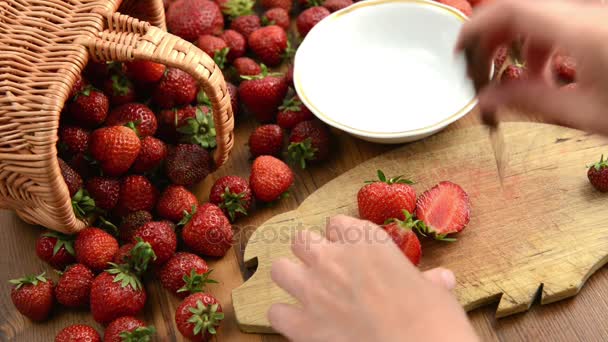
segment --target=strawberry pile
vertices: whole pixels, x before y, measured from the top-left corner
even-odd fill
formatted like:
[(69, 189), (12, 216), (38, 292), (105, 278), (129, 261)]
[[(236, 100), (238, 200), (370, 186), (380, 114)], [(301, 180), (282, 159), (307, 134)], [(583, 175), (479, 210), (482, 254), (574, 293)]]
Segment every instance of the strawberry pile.
[(413, 182), (402, 177), (387, 178), (382, 171), (378, 170), (378, 180), (369, 181), (358, 191), (357, 198), (360, 219), (365, 219), (382, 226), (408, 259), (415, 265), (419, 264), (422, 254), (422, 248), (416, 232), (423, 237), (431, 236), (438, 240), (451, 242), (456, 240), (448, 235), (457, 233), (463, 230), (469, 222), (471, 206), (467, 193), (457, 184), (447, 181), (443, 181), (425, 192), (417, 198), (415, 190), (412, 186)]

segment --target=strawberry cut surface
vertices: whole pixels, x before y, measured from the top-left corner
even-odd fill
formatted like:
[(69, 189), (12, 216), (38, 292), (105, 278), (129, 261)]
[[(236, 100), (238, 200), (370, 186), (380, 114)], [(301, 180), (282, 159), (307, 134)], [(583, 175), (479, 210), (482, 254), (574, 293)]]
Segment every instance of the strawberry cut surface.
[(469, 222), (471, 208), (469, 198), (466, 192), (458, 185), (448, 181), (445, 181), (438, 184), (424, 193), (418, 198), (416, 210), (416, 215), (417, 219), (425, 223), (429, 230), (441, 235), (460, 232), (464, 229)]

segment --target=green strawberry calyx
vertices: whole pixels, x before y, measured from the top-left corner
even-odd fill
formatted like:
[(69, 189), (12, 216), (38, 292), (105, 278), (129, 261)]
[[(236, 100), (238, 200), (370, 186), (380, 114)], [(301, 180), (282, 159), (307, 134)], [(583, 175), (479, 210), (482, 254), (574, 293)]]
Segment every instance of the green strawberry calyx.
[(389, 219), (384, 223), (387, 224), (396, 223), (399, 228), (410, 231), (416, 229), (416, 231), (419, 224), (420, 224), (420, 220), (415, 220), (413, 215), (407, 210), (404, 209), (403, 212), (405, 220), (400, 220), (396, 218)]
[(184, 286), (177, 290), (177, 293), (185, 292), (189, 292), (190, 294), (204, 291), (206, 284), (213, 283), (219, 283), (215, 280), (209, 278), (209, 276), (213, 270), (209, 270), (209, 271), (202, 274), (197, 273), (195, 269), (191, 269), (191, 273), (188, 275), (184, 275), (183, 280), (185, 284)]
[(593, 168), (597, 171), (601, 171), (603, 169), (608, 167), (608, 159), (604, 161), (604, 157), (602, 153), (600, 161), (590, 166), (586, 166), (589, 168)]
[(126, 264), (118, 265), (123, 269), (125, 269), (137, 276), (140, 276), (146, 272), (150, 263), (156, 260), (156, 256), (151, 246), (148, 242), (143, 241), (140, 237), (136, 237), (136, 243), (131, 250), (129, 254), (126, 258)]
[(251, 0), (230, 0), (221, 5), (222, 12), (226, 15), (231, 19), (236, 18), (240, 16), (249, 15), (254, 13), (253, 9), (255, 2)]
[(224, 312), (218, 312), (219, 304), (205, 305), (200, 300), (196, 302), (196, 307), (190, 307), (189, 310), (193, 315), (188, 319), (188, 322), (194, 324), (194, 328), (193, 331), (194, 335), (201, 334), (203, 337), (207, 331), (211, 334), (216, 334), (216, 330), (215, 327), (219, 326), (220, 322), (224, 319)]
[(269, 26), (274, 25), (276, 24), (274, 20), (270, 20), (266, 15), (262, 16), (261, 21), (262, 26)]
[(30, 275), (20, 278), (9, 280), (9, 284), (15, 285), (15, 288), (18, 289), (25, 285), (31, 285), (36, 286), (41, 282), (47, 282), (48, 280), (44, 277), (46, 272), (42, 272), (41, 274), (37, 275)]
[[(197, 95), (197, 103), (207, 106), (211, 108), (212, 105), (210, 100), (205, 91), (201, 88)], [(177, 127), (178, 124), (177, 109), (174, 109), (176, 113), (175, 118), (175, 126)]]
[(240, 213), (244, 215), (248, 215), (247, 211), (245, 208), (243, 198), (244, 200), (245, 194), (243, 193), (235, 193), (231, 191), (229, 187), (226, 187), (224, 192), (221, 196), (223, 201), (219, 204), (219, 207), (227, 211), (231, 221), (234, 221), (236, 218), (236, 213)]
[(318, 150), (316, 147), (312, 146), (312, 138), (307, 138), (300, 142), (293, 142), (289, 145), (287, 150), (288, 158), (293, 164), (299, 164), (302, 169), (305, 169), (307, 161), (312, 161), (316, 160), (316, 153)]
[(204, 148), (211, 149), (216, 147), (216, 132), (213, 117), (211, 112), (205, 114), (201, 108), (197, 106), (196, 113), (194, 118), (190, 118), (185, 122), (187, 123), (176, 130), (183, 135), (182, 141), (199, 145)]
[(73, 98), (74, 101), (78, 99), (81, 96), (90, 96), (90, 95), (93, 90), (97, 90), (91, 85), (87, 85), (80, 91), (75, 94)]
[(436, 230), (431, 226), (428, 225), (422, 221), (418, 220), (417, 219), (414, 229), (421, 235), (425, 237), (432, 236), (436, 240), (446, 242), (454, 242), (458, 239), (454, 238), (450, 238), (446, 236), (448, 236), (448, 234), (438, 234)]
[(255, 80), (259, 80), (263, 79), (267, 77), (281, 77), (284, 75), (281, 73), (273, 72), (269, 72), (268, 67), (264, 64), (260, 64), (261, 70), (261, 72), (257, 75), (241, 75), (241, 78), (248, 81)]
[(134, 131), (135, 133), (138, 137), (140, 136), (138, 128), (138, 126), (142, 123), (138, 120), (134, 121), (130, 121), (124, 124), (124, 126)]
[(57, 254), (62, 247), (66, 250), (66, 252), (75, 257), (74, 245), (75, 237), (76, 236), (72, 235), (63, 234), (58, 232), (48, 232), (41, 235), (45, 237), (55, 238), (56, 242), (53, 249), (53, 257)]
[(296, 49), (291, 42), (290, 39), (288, 39), (286, 48), (282, 55), (282, 58), (285, 60), (291, 60), (295, 57)]
[(278, 108), (280, 111), (287, 112), (298, 112), (302, 110), (302, 103), (296, 95), (292, 97), (284, 100), (283, 104)]
[(183, 226), (187, 224), (191, 219), (197, 211), (197, 207), (196, 205), (192, 205), (191, 210), (189, 213), (187, 210), (184, 210), (183, 215), (184, 215), (182, 219), (178, 222), (177, 226)]
[(401, 175), (391, 178), (387, 178), (382, 170), (377, 170), (377, 172), (378, 180), (373, 180), (365, 181), (366, 184), (374, 183), (379, 181), (380, 182), (386, 183), (390, 185), (395, 184), (406, 184), (411, 185), (416, 183), (411, 180), (403, 178), (405, 176)]
[(119, 334), (122, 342), (148, 342), (152, 340), (152, 336), (157, 332), (154, 326), (151, 325), (146, 327), (139, 327), (132, 331), (124, 331)]
[(227, 58), (230, 48), (226, 47), (222, 49), (215, 51), (214, 54), (213, 59), (220, 69), (224, 69), (226, 64)]
[(121, 73), (118, 73), (111, 76), (112, 86), (113, 95), (118, 96), (122, 96), (127, 95), (132, 88), (133, 86), (132, 84), (126, 76)]
[(310, 7), (322, 6), (325, 1), (323, 0), (307, 0), (306, 3), (307, 6)]
[(84, 189), (80, 188), (72, 198), (72, 207), (75, 214), (77, 218), (82, 219), (86, 219), (92, 214), (96, 211), (96, 207), (94, 199), (90, 197), (89, 193)]
[(113, 282), (120, 282), (121, 287), (125, 287), (129, 286), (135, 291), (139, 290), (143, 288), (141, 281), (138, 276), (131, 271), (127, 265), (123, 264), (119, 265), (114, 263), (108, 263), (111, 267), (104, 272), (106, 272), (114, 276)]
[(119, 229), (118, 228), (115, 224), (101, 216), (98, 217), (99, 223), (98, 221), (98, 226), (112, 235), (116, 237), (119, 233)]

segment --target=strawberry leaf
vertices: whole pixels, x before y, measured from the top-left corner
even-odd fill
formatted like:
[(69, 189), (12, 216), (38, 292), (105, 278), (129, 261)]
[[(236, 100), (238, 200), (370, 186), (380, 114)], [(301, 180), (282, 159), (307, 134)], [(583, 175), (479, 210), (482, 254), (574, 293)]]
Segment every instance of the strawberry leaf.
[(302, 110), (301, 105), (302, 107), (302, 102), (301, 102), (296, 95), (285, 100), (282, 104), (278, 109), (281, 111), (283, 111), (298, 112)]
[(75, 253), (73, 245), (76, 236), (64, 234), (57, 232), (48, 232), (43, 234), (41, 236), (54, 238), (57, 240), (53, 249), (53, 257), (57, 254), (62, 246), (70, 255), (75, 256)]
[(189, 211), (184, 210), (184, 215), (182, 219), (177, 223), (177, 226), (183, 226), (187, 224), (191, 219), (193, 215), (197, 212), (197, 208), (196, 205), (192, 205), (190, 213)]
[(37, 286), (39, 282), (47, 282), (47, 279), (44, 277), (46, 272), (42, 272), (41, 274), (37, 275), (30, 275), (20, 278), (8, 280), (10, 284), (15, 285), (15, 288), (18, 289), (25, 285), (30, 285)]
[(600, 161), (590, 166), (587, 166), (587, 168), (595, 168), (596, 171), (599, 171), (607, 167), (608, 167), (608, 160), (604, 160), (604, 156), (602, 153)]
[(123, 342), (147, 342), (152, 341), (152, 337), (156, 332), (155, 326), (151, 326), (144, 327), (139, 327), (132, 331), (124, 331), (119, 334), (119, 336)]
[(72, 198), (72, 204), (73, 210), (77, 218), (82, 219), (87, 219), (90, 215), (94, 213), (96, 209), (96, 207), (94, 199), (90, 197), (87, 191), (81, 188)]
[(212, 149), (216, 147), (216, 132), (213, 117), (211, 113), (211, 109), (209, 109), (210, 112), (206, 114), (200, 107), (197, 107), (195, 117), (187, 120), (185, 125), (177, 128), (177, 131), (183, 135), (181, 140), (188, 143), (200, 145), (202, 147), (208, 149)]
[(306, 169), (306, 162), (316, 160), (316, 153), (318, 149), (312, 146), (312, 141), (310, 137), (301, 142), (292, 142), (289, 146), (287, 151), (290, 162), (294, 164), (299, 164), (302, 169)]
[(390, 185), (395, 184), (406, 184), (411, 185), (416, 183), (408, 179), (403, 178), (404, 176), (402, 175), (395, 177), (387, 179), (385, 175), (382, 170), (377, 170), (377, 172), (378, 180), (369, 180), (364, 182), (365, 184), (369, 184), (374, 183), (379, 181)]
[(227, 211), (231, 221), (234, 222), (236, 217), (236, 213), (240, 213), (244, 215), (248, 214), (245, 208), (243, 199), (245, 195), (244, 193), (234, 193), (230, 191), (229, 187), (226, 187), (224, 192), (221, 196), (223, 201), (219, 204), (219, 207)]
[(218, 51), (215, 51), (213, 59), (216, 64), (217, 64), (219, 68), (223, 70), (225, 67), (228, 51), (229, 53), (230, 48), (226, 47)]
[(208, 332), (215, 335), (216, 331), (215, 327), (219, 325), (224, 318), (223, 312), (217, 312), (219, 304), (205, 305), (200, 300), (196, 302), (196, 307), (189, 308), (189, 310), (192, 315), (188, 320), (188, 322), (194, 324), (193, 331), (195, 335), (201, 334), (203, 337), (207, 331)]
[(233, 19), (240, 16), (249, 15), (254, 13), (253, 9), (255, 2), (251, 0), (230, 0), (225, 3), (221, 5), (222, 12), (226, 15), (231, 19)]
[(215, 280), (209, 278), (209, 276), (213, 270), (209, 270), (209, 271), (203, 274), (198, 274), (193, 268), (190, 274), (183, 277), (183, 280), (185, 284), (184, 286), (177, 290), (177, 293), (185, 292), (189, 292), (190, 294), (204, 291), (206, 284), (213, 283), (219, 283)]
[(111, 76), (112, 83), (112, 87), (113, 95), (118, 96), (123, 96), (128, 94), (133, 87), (132, 83), (129, 80), (124, 74), (120, 73), (116, 73)]
[(99, 216), (98, 219), (99, 221), (98, 226), (106, 231), (115, 237), (118, 236), (119, 231), (117, 226), (111, 222), (107, 220), (102, 216)]

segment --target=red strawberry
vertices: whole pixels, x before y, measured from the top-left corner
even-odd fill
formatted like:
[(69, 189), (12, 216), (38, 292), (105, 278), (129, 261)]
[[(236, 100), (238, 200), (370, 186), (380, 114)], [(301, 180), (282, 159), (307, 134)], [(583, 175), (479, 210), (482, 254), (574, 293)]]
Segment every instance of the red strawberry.
[(240, 57), (234, 60), (233, 64), (239, 76), (253, 76), (257, 75), (261, 73), (261, 69), (260, 65), (256, 63), (253, 59), (246, 57)]
[(605, 161), (602, 154), (600, 161), (594, 164), (589, 167), (587, 175), (590, 182), (594, 188), (601, 192), (608, 192), (608, 161)]
[(118, 202), (116, 207), (118, 215), (123, 216), (129, 213), (141, 210), (150, 211), (154, 208), (158, 197), (158, 191), (146, 177), (139, 175), (129, 175), (122, 179), (120, 186), (120, 193)]
[(126, 103), (112, 110), (108, 116), (106, 123), (107, 126), (121, 126), (131, 122), (133, 122), (137, 130), (137, 133), (142, 137), (151, 136), (155, 134), (158, 125), (156, 116), (146, 105), (135, 103)]
[(260, 156), (255, 159), (253, 163), (249, 182), (254, 196), (259, 200), (265, 202), (272, 202), (280, 198), (289, 188), (293, 183), (294, 179), (294, 175), (291, 169), (282, 161), (272, 156)]
[(127, 103), (134, 101), (136, 97), (135, 88), (132, 82), (128, 79), (125, 74), (121, 72), (119, 73), (115, 73), (109, 78), (105, 81), (103, 89), (105, 94), (109, 97), (110, 105), (115, 106)]
[(63, 270), (67, 266), (75, 262), (74, 240), (73, 236), (50, 231), (40, 235), (36, 242), (36, 253), (39, 258), (58, 270)]
[(116, 253), (113, 258), (113, 263), (118, 264), (127, 264), (131, 255), (131, 252), (135, 245), (134, 243), (127, 243), (122, 245)]
[(252, 33), (261, 27), (261, 20), (257, 15), (254, 14), (250, 15), (239, 16), (231, 21), (230, 29), (234, 30), (242, 34), (246, 39)]
[(205, 149), (198, 145), (190, 144), (180, 144), (170, 151), (166, 160), (166, 173), (169, 179), (175, 184), (189, 186), (197, 183), (203, 180), (211, 172), (211, 158), (209, 154)]
[(509, 51), (507, 47), (506, 46), (502, 46), (497, 49), (497, 50), (495, 54), (494, 61), (494, 77), (495, 77), (500, 74), (500, 73), (505, 62), (508, 56)]
[(88, 325), (80, 324), (75, 324), (62, 329), (56, 336), (54, 342), (101, 342), (101, 338), (99, 334), (95, 329)]
[(450, 6), (458, 10), (464, 14), (469, 17), (473, 14), (473, 10), (471, 4), (466, 0), (436, 0), (436, 1), (445, 5)]
[(221, 306), (217, 300), (209, 294), (205, 293), (196, 293), (187, 297), (176, 310), (175, 317), (176, 324), (178, 329), (183, 336), (193, 341), (209, 341), (216, 331), (224, 317)]
[(147, 298), (146, 292), (138, 276), (122, 266), (115, 266), (97, 275), (93, 282), (90, 295), (90, 306), (93, 317), (98, 323), (105, 324), (123, 316), (135, 316), (143, 309)]
[(220, 208), (214, 204), (206, 203), (197, 207), (186, 219), (186, 223), (182, 230), (182, 238), (185, 244), (197, 254), (220, 257), (225, 255), (232, 245), (233, 233), (230, 223)]
[[(290, 19), (289, 15), (288, 10), (280, 7), (271, 8), (265, 12), (262, 18), (262, 22), (266, 25), (276, 25), (287, 31), (290, 26)], [(291, 0), (286, 1), (291, 5)]]
[(238, 93), (238, 88), (233, 84), (229, 82), (226, 82), (226, 86), (231, 99), (231, 105), (233, 112), (234, 116), (238, 115), (239, 110)]
[(88, 84), (88, 83), (81, 75), (77, 75), (69, 95), (68, 100), (71, 100), (75, 95), (83, 90)]
[(53, 306), (54, 300), (54, 285), (52, 280), (47, 280), (44, 276), (45, 272), (39, 275), (31, 275), (23, 278), (15, 279), (9, 281), (13, 286), (11, 293), (11, 299), (17, 310), (23, 315), (34, 321), (42, 321), (47, 319)]
[(359, 213), (360, 218), (367, 220), (380, 225), (386, 221), (395, 218), (403, 220), (405, 219), (403, 211), (414, 212), (416, 205), (416, 191), (409, 185), (413, 182), (402, 178), (402, 176), (387, 179), (382, 171), (378, 170), (378, 175), (379, 181), (371, 181), (359, 190), (357, 197)]
[(577, 65), (576, 61), (573, 57), (566, 55), (560, 54), (556, 54), (553, 58), (553, 71), (557, 78), (562, 81), (570, 83), (575, 81), (576, 77), (576, 69)]
[(156, 256), (154, 264), (161, 265), (167, 261), (175, 253), (177, 245), (177, 238), (174, 229), (174, 224), (168, 221), (153, 221), (145, 224), (135, 231), (133, 235), (133, 243), (137, 242), (137, 238), (140, 238), (144, 241), (150, 244)]
[(87, 87), (76, 95), (74, 99), (68, 106), (68, 111), (71, 118), (80, 126), (88, 128), (93, 128), (99, 126), (105, 121), (109, 108), (109, 100), (106, 95), (101, 92), (90, 87)]
[(237, 218), (247, 215), (252, 203), (252, 192), (246, 179), (236, 176), (224, 176), (215, 181), (211, 189), (209, 197), (209, 201), (221, 208), (226, 215), (233, 221)]
[(183, 186), (174, 185), (170, 185), (163, 192), (159, 199), (156, 207), (156, 211), (160, 217), (172, 221), (176, 223), (181, 221), (184, 216), (184, 212), (190, 212), (193, 206), (197, 206), (198, 202), (196, 196)]
[(93, 165), (93, 161), (91, 157), (86, 153), (78, 153), (73, 155), (69, 161), (68, 160), (68, 165), (82, 177), (87, 178), (94, 174), (98, 173), (98, 167), (95, 165)]
[(118, 250), (119, 246), (117, 240), (112, 236), (103, 230), (95, 227), (88, 227), (78, 233), (74, 246), (75, 248), (76, 258), (78, 262), (86, 266), (96, 272), (102, 271), (108, 266), (108, 262), (111, 262), (114, 255)]
[(220, 34), (224, 25), (223, 17), (219, 6), (214, 2), (207, 0), (177, 0), (172, 2), (167, 11), (166, 19), (168, 31), (188, 41), (193, 41), (203, 34)]
[(423, 193), (418, 199), (416, 205), (416, 218), (422, 222), (421, 231), (424, 233), (433, 233), (437, 239), (445, 239), (446, 234), (456, 233), (462, 231), (469, 222), (471, 208), (469, 198), (466, 192), (458, 185), (448, 181), (444, 181)]
[(307, 9), (302, 12), (297, 18), (296, 23), (298, 31), (301, 37), (305, 37), (312, 28), (323, 19), (330, 14), (329, 10), (324, 7), (319, 6), (315, 6)]
[(258, 29), (249, 35), (248, 40), (248, 44), (251, 49), (262, 61), (264, 63), (270, 66), (275, 66), (280, 64), (283, 60), (283, 56), (288, 46), (288, 42), (287, 35), (284, 29), (276, 25), (271, 25)]
[(312, 120), (314, 117), (311, 111), (305, 106), (302, 103), (297, 95), (296, 95), (284, 101), (282, 105), (279, 108), (279, 112), (277, 115), (277, 124), (281, 127), (285, 129), (291, 129), (301, 122), (305, 121)]
[(268, 73), (267, 67), (263, 66), (260, 74), (255, 76), (246, 76), (244, 81), (239, 85), (239, 97), (242, 102), (256, 118), (259, 122), (268, 122), (274, 120), (278, 108), (281, 104), (288, 90), (284, 77), (280, 74)]
[(269, 125), (264, 125), (257, 128), (253, 131), (249, 138), (249, 147), (251, 155), (255, 157), (262, 155), (270, 155), (279, 156), (282, 150), (284, 137), (282, 129), (278, 125), (268, 124)]
[[(152, 99), (158, 105), (163, 108), (172, 108), (174, 107), (188, 104), (194, 101), (197, 93), (197, 82), (193, 77), (181, 69), (173, 68), (168, 68), (164, 76), (156, 86), (153, 92)], [(186, 0), (193, 3), (200, 1), (211, 2), (207, 0)], [(185, 0), (177, 0), (180, 2)]]
[(266, 9), (279, 8), (283, 9), (287, 12), (291, 11), (291, 10), (293, 6), (293, 0), (262, 0), (261, 3), (262, 7)]
[(523, 80), (526, 80), (528, 76), (526, 71), (525, 66), (524, 66), (520, 64), (516, 64), (514, 65), (509, 65), (503, 72), (501, 78), (501, 82), (511, 82)]
[(141, 140), (141, 149), (132, 167), (132, 172), (141, 173), (149, 171), (160, 165), (167, 155), (167, 146), (160, 140), (151, 136), (147, 136)]
[(201, 110), (205, 113), (209, 113), (208, 107), (204, 106), (194, 106), (188, 105), (181, 108), (169, 109), (162, 110), (159, 114), (158, 120), (159, 122), (159, 136), (166, 141), (173, 142), (178, 141), (179, 135), (176, 129), (185, 125), (186, 125), (188, 119), (195, 118), (197, 109)]
[(152, 221), (153, 218), (150, 212), (142, 210), (141, 210), (130, 213), (123, 217), (121, 223), (119, 227), (119, 233), (121, 241), (131, 241), (133, 237), (133, 233), (140, 227), (149, 222)]
[(79, 127), (73, 126), (60, 126), (59, 131), (59, 144), (65, 148), (65, 152), (70, 155), (84, 152), (88, 150), (90, 132), (87, 130)]
[(144, 322), (132, 316), (124, 316), (119, 318), (118, 318), (110, 323), (105, 330), (104, 335), (104, 342), (118, 342), (131, 341), (135, 342), (137, 341), (141, 342), (150, 341), (152, 336), (157, 332), (153, 326), (146, 326)]
[(298, 123), (292, 130), (289, 139), (288, 154), (291, 161), (298, 164), (304, 169), (308, 161), (313, 162), (326, 160), (329, 156), (330, 142), (330, 134), (325, 124), (317, 120), (311, 120)]
[(119, 181), (113, 178), (105, 177), (93, 177), (87, 181), (86, 186), (88, 193), (95, 201), (96, 206), (105, 210), (110, 210), (114, 208), (118, 202), (120, 186)]
[(177, 122), (177, 131), (181, 136), (180, 141), (199, 145), (204, 148), (212, 148), (216, 147), (216, 133), (212, 114), (210, 108), (203, 105), (193, 107), (189, 106), (182, 109), (185, 113), (180, 114), (184, 119), (183, 123)]
[(90, 147), (91, 156), (99, 162), (104, 173), (110, 176), (117, 176), (127, 172), (137, 157), (141, 147), (141, 143), (134, 131), (129, 128), (122, 126), (113, 126), (109, 127), (104, 127), (96, 130), (91, 134)]
[(215, 63), (223, 70), (227, 59), (227, 55), (229, 51), (229, 47), (223, 39), (212, 35), (207, 34), (199, 36), (196, 45), (214, 60)]
[(62, 176), (68, 188), (70, 196), (73, 197), (82, 187), (83, 182), (81, 176), (75, 171), (66, 163), (61, 159), (57, 158)]
[(128, 75), (134, 80), (138, 82), (147, 83), (151, 83), (158, 82), (162, 77), (166, 69), (165, 65), (146, 60), (137, 60), (125, 63)]
[(422, 251), (420, 242), (413, 230), (416, 226), (417, 222), (413, 220), (412, 216), (409, 212), (405, 211), (403, 215), (407, 218), (403, 221), (396, 219), (389, 223), (383, 226), (384, 229), (404, 254), (413, 264), (417, 266), (421, 260)]
[(224, 31), (219, 37), (224, 40), (228, 48), (227, 61), (234, 61), (235, 59), (244, 55), (247, 49), (247, 42), (244, 36), (240, 33), (234, 30), (228, 30)]
[(55, 289), (56, 298), (59, 303), (67, 307), (84, 307), (88, 306), (91, 286), (94, 278), (93, 272), (85, 266), (81, 264), (76, 264), (65, 271), (60, 278)]
[(178, 252), (163, 266), (159, 272), (160, 281), (163, 287), (179, 297), (184, 298), (192, 293), (198, 292), (202, 292), (207, 283), (215, 283), (216, 281), (208, 278), (210, 271), (206, 262), (198, 256), (192, 253)]
[(353, 4), (353, 0), (327, 0), (323, 2), (323, 7), (327, 8), (331, 13), (338, 11), (347, 7), (348, 7)]

